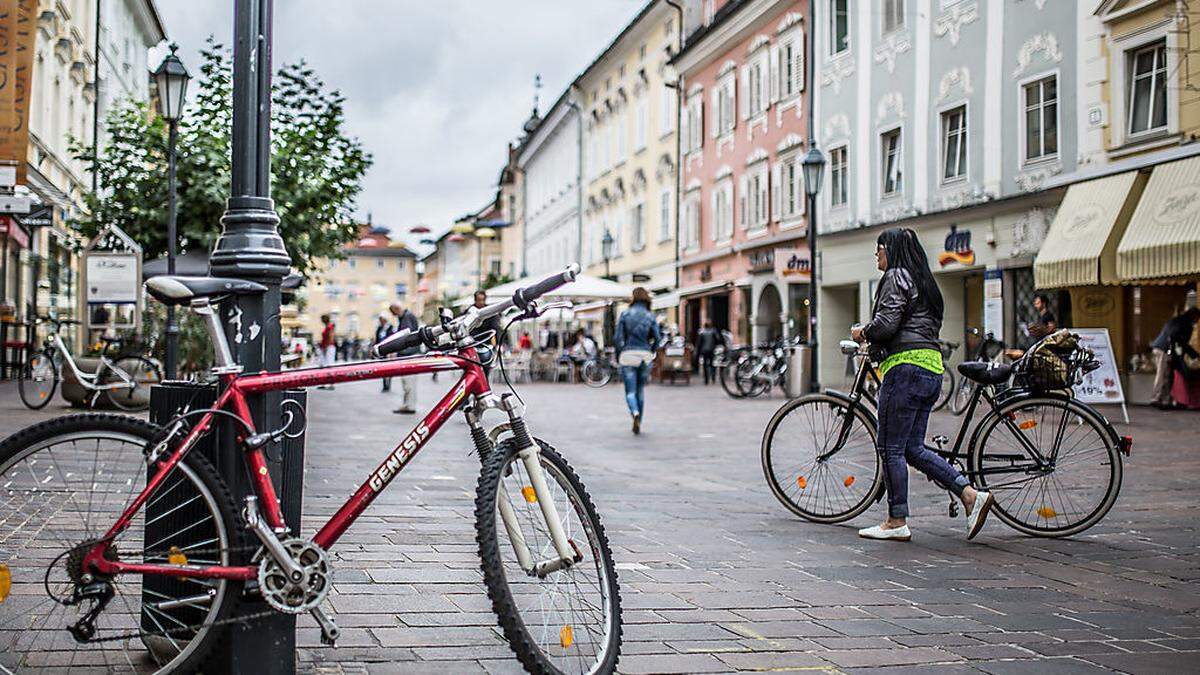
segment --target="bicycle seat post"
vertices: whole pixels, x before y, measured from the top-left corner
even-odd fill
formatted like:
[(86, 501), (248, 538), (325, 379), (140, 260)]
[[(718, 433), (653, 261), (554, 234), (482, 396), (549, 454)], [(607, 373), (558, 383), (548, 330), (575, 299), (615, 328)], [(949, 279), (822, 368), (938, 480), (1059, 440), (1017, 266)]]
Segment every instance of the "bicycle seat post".
[(207, 297), (194, 298), (190, 303), (190, 307), (193, 312), (202, 318), (213, 347), (215, 361), (213, 371), (216, 374), (238, 373), (242, 371), (242, 367), (234, 362), (226, 336), (219, 317)]

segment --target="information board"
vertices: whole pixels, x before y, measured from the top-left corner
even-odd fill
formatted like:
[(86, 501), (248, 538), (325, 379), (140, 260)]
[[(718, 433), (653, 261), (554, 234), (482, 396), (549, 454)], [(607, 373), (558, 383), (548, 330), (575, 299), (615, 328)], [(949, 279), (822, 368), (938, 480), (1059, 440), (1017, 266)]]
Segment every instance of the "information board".
[(1079, 336), (1081, 345), (1094, 353), (1096, 358), (1101, 364), (1099, 368), (1085, 375), (1082, 382), (1074, 387), (1074, 395), (1081, 401), (1093, 404), (1124, 404), (1125, 399), (1115, 357), (1110, 340), (1108, 328), (1070, 328), (1071, 332)]
[(985, 333), (990, 333), (1000, 340), (1004, 340), (1003, 291), (1003, 280), (1002, 271), (998, 269), (989, 269), (985, 271), (983, 285), (983, 316)]
[(113, 304), (136, 303), (138, 299), (139, 288), (138, 269), (138, 256), (131, 254), (118, 253), (113, 254), (90, 252), (86, 258), (86, 301), (90, 304), (102, 303)]

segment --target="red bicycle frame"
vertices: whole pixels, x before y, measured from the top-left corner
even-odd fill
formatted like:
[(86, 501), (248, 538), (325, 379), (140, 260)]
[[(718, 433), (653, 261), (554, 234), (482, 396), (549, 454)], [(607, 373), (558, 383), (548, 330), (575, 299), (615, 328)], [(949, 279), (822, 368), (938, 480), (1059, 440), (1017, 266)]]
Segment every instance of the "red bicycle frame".
[[(237, 442), (241, 445), (255, 430), (245, 395), (321, 385), (462, 370), (463, 376), (364, 481), (351, 497), (317, 532), (312, 541), (327, 551), (402, 470), (457, 409), (465, 398), (490, 393), (490, 386), (473, 347), (459, 353), (431, 353), (417, 357), (353, 363), (343, 365), (247, 375), (232, 373), (221, 376), (223, 391), (213, 406), (213, 410), (227, 410), (245, 422), (237, 430)], [(137, 573), (178, 577), (250, 580), (257, 576), (257, 566), (206, 566), (130, 563), (105, 559), (104, 553), (112, 539), (128, 527), (134, 516), (201, 437), (211, 430), (216, 413), (210, 411), (203, 416), (174, 451), (159, 462), (159, 467), (144, 488), (84, 559), (84, 566), (105, 575)], [(244, 454), (264, 521), (277, 533), (287, 529), (266, 464), (263, 448), (245, 448)]]

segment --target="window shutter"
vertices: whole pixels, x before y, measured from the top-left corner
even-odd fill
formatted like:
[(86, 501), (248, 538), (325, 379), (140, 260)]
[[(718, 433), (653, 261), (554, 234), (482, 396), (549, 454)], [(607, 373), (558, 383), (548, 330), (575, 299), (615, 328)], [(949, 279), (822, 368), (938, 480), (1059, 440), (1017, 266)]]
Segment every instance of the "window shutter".
[(778, 46), (772, 45), (769, 52), (769, 101), (772, 103), (778, 101), (781, 95), (782, 88), (780, 84), (780, 51)]
[(743, 230), (748, 229), (749, 220), (748, 207), (748, 183), (747, 176), (743, 174), (739, 179), (737, 199), (739, 206), (738, 217), (740, 226)]
[(697, 148), (702, 148), (704, 135), (703, 132), (704, 127), (705, 109), (702, 96), (697, 96), (697, 121), (698, 131), (696, 135), (699, 140), (697, 144)]
[(720, 88), (718, 87), (711, 92), (711, 100), (712, 104), (711, 108), (715, 113), (711, 122), (711, 136), (716, 139), (720, 134)]
[(681, 117), (680, 124), (680, 137), (682, 140), (682, 146), (685, 153), (691, 150), (690, 143), (690, 119), (689, 110), (685, 104), (684, 113)]
[(750, 115), (749, 101), (750, 87), (750, 71), (749, 66), (742, 66), (740, 74), (740, 89), (739, 104), (742, 120), (748, 120)]
[(718, 189), (713, 189), (710, 194), (710, 216), (710, 238), (714, 241), (716, 241), (718, 236), (718, 228), (717, 224), (719, 220), (717, 195), (719, 191)]
[(781, 219), (783, 190), (782, 187), (782, 165), (777, 162), (771, 172), (771, 207), (772, 211), (770, 219), (777, 222)]
[(793, 71), (796, 83), (795, 90), (798, 92), (804, 90), (806, 83), (806, 66), (805, 62), (806, 54), (806, 46), (807, 34), (800, 33), (793, 50), (793, 58), (795, 66)]
[(737, 96), (737, 79), (732, 77), (728, 85), (729, 89), (729, 93), (727, 105), (729, 114), (731, 118), (730, 120), (731, 128), (736, 129), (738, 116), (736, 108)]

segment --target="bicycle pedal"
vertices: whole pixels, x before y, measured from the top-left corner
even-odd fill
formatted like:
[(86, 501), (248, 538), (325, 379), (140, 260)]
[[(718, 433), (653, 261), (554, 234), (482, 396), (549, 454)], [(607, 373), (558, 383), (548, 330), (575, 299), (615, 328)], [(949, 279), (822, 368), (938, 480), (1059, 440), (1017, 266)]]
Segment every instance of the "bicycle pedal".
[(951, 501), (948, 506), (949, 517), (954, 518), (958, 516), (959, 509), (957, 502)]
[(322, 608), (318, 606), (313, 608), (310, 613), (317, 622), (321, 630), (321, 641), (324, 646), (336, 647), (336, 641), (340, 635), (340, 630), (332, 618), (324, 612)]

